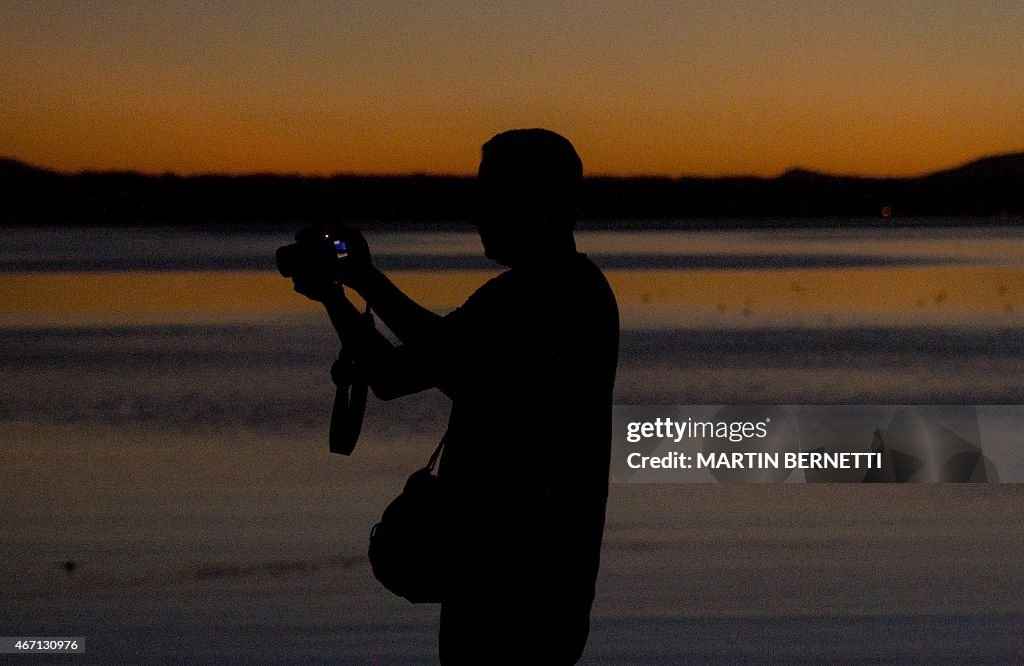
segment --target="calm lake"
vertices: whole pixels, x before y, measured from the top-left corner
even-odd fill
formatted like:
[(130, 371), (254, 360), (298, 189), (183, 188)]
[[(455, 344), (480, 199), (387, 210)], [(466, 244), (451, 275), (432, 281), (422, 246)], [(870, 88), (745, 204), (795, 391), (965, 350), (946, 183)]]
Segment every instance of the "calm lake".
[[(369, 406), (362, 440), (351, 459), (327, 453), (326, 432), (333, 390), (327, 371), (338, 347), (326, 317), (273, 271), (273, 250), (291, 239), (281, 232), (48, 228), (0, 230), (0, 526), (0, 636), (85, 636), (88, 661), (286, 659), (360, 663), (433, 663), (438, 609), (393, 598), (373, 579), (364, 555), (369, 528), (442, 434), (449, 405), (436, 391)], [(1023, 653), (1024, 486), (615, 485), (611, 488), (602, 569), (585, 663), (815, 662), (1018, 661)], [(620, 303), (622, 332), (616, 402), (624, 404), (972, 404), (1024, 404), (1024, 229), (962, 228), (580, 232), (577, 245), (605, 270)], [(473, 232), (368, 232), (376, 262), (421, 303), (438, 311), (451, 310), (498, 270), (484, 259)]]

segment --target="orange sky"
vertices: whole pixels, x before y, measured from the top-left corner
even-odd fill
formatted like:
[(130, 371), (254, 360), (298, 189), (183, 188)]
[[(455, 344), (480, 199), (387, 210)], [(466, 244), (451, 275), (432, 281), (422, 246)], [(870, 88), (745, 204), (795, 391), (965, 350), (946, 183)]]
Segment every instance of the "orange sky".
[(590, 174), (776, 174), (792, 166), (866, 175), (907, 175), (943, 168), (986, 154), (1024, 150), (1024, 4), (1000, 1), (834, 2), (748, 2), (292, 3), (253, 0), (249, 2), (4, 2), (0, 7), (0, 154), (68, 171), (87, 168), (193, 172), (409, 173), (414, 172), (472, 173), (481, 143), (499, 130), (525, 126), (547, 126), (573, 139)]

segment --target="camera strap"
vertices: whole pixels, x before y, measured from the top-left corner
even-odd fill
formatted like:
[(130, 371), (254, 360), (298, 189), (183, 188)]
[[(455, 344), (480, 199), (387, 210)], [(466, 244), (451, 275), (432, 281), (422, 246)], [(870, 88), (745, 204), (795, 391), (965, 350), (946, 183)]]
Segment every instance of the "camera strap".
[[(332, 368), (332, 377), (337, 387), (332, 413), (329, 435), (329, 449), (331, 453), (350, 455), (356, 446), (363, 422), (368, 394), (368, 378), (366, 370), (358, 361), (352, 344), (342, 346), (338, 359)], [(374, 320), (368, 304), (363, 315), (365, 325), (370, 328), (374, 328)]]
[(448, 432), (445, 432), (439, 443), (431, 455), (425, 468), (428, 472), (433, 472), (435, 466), (439, 457), (440, 456), (448, 438)]

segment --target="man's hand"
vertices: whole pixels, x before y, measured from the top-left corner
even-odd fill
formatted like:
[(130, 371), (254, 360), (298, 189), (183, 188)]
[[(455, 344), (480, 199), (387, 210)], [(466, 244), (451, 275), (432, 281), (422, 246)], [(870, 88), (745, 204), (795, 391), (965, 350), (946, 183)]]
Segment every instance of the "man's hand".
[(318, 272), (310, 271), (295, 275), (292, 279), (294, 290), (312, 300), (325, 304), (338, 298), (341, 293), (341, 288), (334, 277)]

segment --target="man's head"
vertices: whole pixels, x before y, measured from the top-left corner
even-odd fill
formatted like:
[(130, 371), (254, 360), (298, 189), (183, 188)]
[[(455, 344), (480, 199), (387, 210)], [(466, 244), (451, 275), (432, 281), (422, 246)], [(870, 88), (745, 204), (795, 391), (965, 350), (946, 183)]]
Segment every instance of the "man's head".
[(486, 255), (499, 263), (511, 265), (574, 248), (572, 233), (575, 222), (576, 208), (582, 177), (582, 163), (571, 143), (562, 136), (545, 129), (520, 129), (498, 134), (484, 144), (477, 182), (479, 199), (475, 221), (480, 232)]

